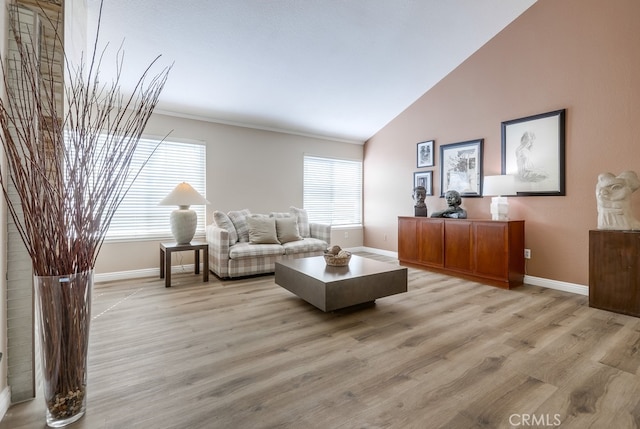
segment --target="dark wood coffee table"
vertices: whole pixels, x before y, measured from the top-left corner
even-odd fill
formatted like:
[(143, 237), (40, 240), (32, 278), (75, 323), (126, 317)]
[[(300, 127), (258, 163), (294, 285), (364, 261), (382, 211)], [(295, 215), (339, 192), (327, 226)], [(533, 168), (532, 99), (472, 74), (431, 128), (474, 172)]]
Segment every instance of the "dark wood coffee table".
[(327, 266), (323, 256), (296, 259), (276, 262), (275, 267), (275, 283), (288, 290), (321, 310), (326, 312), (375, 301), (375, 299), (407, 291), (407, 268), (353, 255), (348, 266), (342, 267)]

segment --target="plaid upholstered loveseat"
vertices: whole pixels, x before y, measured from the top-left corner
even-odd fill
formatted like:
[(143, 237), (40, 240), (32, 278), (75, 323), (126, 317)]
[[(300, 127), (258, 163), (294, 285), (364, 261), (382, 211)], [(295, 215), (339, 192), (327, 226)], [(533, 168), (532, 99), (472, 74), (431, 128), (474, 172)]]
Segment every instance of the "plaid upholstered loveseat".
[(275, 272), (275, 261), (322, 255), (329, 245), (332, 226), (308, 222), (308, 218), (305, 210), (291, 207), (289, 212), (273, 212), (268, 215), (251, 213), (248, 209), (223, 213), (218, 211), (214, 212), (214, 222), (206, 227), (206, 238), (209, 245), (209, 269), (221, 278), (231, 278)]

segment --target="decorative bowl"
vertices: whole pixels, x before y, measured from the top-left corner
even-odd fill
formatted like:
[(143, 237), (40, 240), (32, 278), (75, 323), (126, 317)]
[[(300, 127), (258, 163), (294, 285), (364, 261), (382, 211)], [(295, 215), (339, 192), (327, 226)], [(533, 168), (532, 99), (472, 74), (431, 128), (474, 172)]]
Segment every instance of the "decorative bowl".
[(330, 253), (325, 253), (324, 256), (326, 264), (326, 265), (331, 266), (346, 266), (348, 265), (351, 258), (351, 253), (349, 252), (345, 252), (349, 255), (340, 257), (336, 255), (334, 255)]

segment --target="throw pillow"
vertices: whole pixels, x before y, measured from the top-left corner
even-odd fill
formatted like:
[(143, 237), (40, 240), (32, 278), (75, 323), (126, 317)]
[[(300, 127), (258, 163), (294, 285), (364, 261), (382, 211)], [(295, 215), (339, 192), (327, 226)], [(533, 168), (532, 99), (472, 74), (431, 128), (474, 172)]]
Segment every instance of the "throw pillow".
[(220, 228), (227, 230), (229, 235), (229, 244), (230, 246), (234, 244), (238, 241), (238, 237), (235, 226), (226, 213), (215, 210), (213, 214), (214, 216), (214, 221), (216, 225)]
[(296, 217), (275, 217), (277, 237), (280, 243), (284, 244), (285, 243), (304, 239), (300, 236), (297, 224)]
[(280, 244), (277, 237), (276, 226), (276, 222), (275, 218), (267, 217), (259, 215), (253, 215), (248, 217), (247, 216), (247, 221), (249, 229), (249, 242), (252, 244)]
[(247, 223), (246, 218), (251, 215), (250, 211), (248, 209), (244, 209), (239, 211), (229, 211), (228, 216), (232, 222), (235, 227), (238, 237), (238, 242), (249, 242), (249, 228)]
[(310, 237), (310, 232), (308, 216), (306, 209), (301, 209), (291, 206), (290, 209), (290, 213), (296, 217), (298, 226), (299, 232), (302, 237)]

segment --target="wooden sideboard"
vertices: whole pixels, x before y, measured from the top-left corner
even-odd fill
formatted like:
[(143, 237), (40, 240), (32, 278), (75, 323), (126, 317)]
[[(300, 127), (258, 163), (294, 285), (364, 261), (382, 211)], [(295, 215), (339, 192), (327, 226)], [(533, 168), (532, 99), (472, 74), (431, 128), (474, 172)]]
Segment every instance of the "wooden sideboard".
[(598, 230), (589, 230), (589, 306), (633, 316), (640, 317), (640, 231)]
[(421, 267), (474, 280), (507, 289), (523, 284), (524, 274), (524, 221), (505, 221), (457, 219), (418, 217), (398, 217), (398, 257), (401, 264)]

